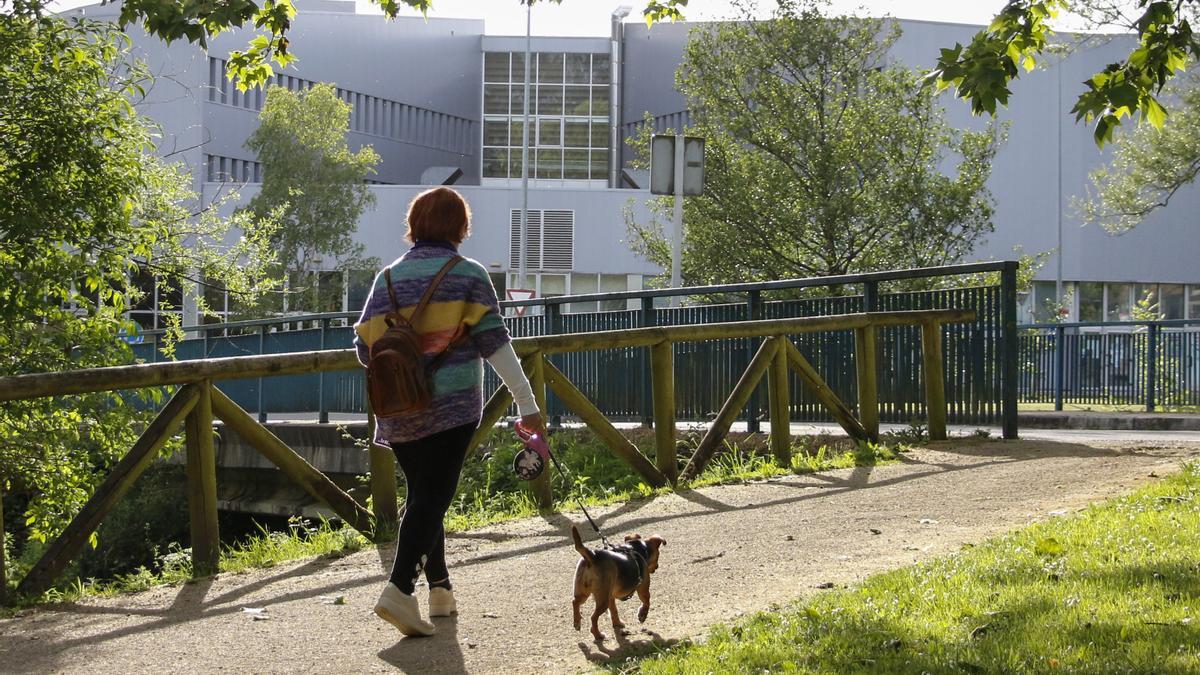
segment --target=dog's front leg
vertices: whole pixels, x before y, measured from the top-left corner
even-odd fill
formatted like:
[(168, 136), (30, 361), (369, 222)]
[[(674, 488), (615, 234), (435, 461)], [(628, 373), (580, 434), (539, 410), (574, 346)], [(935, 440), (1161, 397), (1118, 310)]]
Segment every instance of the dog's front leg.
[(639, 586), (637, 591), (641, 604), (638, 614), (638, 621), (644, 623), (648, 615), (650, 607), (650, 586), (649, 588), (648, 578), (646, 582)]

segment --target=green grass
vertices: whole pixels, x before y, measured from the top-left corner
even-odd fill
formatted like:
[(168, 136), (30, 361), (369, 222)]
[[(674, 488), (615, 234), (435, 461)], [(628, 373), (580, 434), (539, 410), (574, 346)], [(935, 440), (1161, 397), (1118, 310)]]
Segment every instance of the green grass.
[(856, 588), (827, 592), (786, 607), (713, 628), (703, 643), (677, 645), (649, 659), (611, 666), (615, 671), (648, 673), (773, 672), (1001, 673), (1016, 672), (1111, 673), (1200, 673), (1200, 465), (1191, 464), (1179, 474), (1125, 497), (1096, 505), (1074, 516), (1052, 519), (929, 562), (873, 576)]
[[(794, 438), (792, 464), (784, 468), (767, 451), (765, 435), (730, 434), (724, 447), (701, 475), (686, 485), (692, 488), (767, 479), (785, 475), (894, 462), (905, 445), (900, 442), (858, 446), (847, 438), (820, 436)], [(464, 465), (459, 491), (446, 517), (447, 531), (462, 531), (538, 514), (536, 502), (511, 470), (513, 456), (520, 447), (509, 430), (497, 430)], [(570, 475), (562, 476), (550, 466), (556, 511), (577, 510), (576, 497), (590, 507), (650, 498), (669, 492), (670, 488), (652, 488), (585, 429), (556, 431), (552, 440), (553, 451)], [(295, 519), (287, 531), (272, 532), (262, 528), (258, 534), (222, 550), (221, 573), (235, 573), (271, 567), (287, 561), (316, 556), (334, 557), (347, 555), (371, 545), (369, 541), (350, 528)], [(152, 569), (146, 567), (106, 580), (75, 578), (35, 599), (23, 599), (21, 606), (142, 590), (157, 585), (186, 582), (190, 577), (190, 551), (173, 544)], [(627, 432), (633, 443), (653, 457), (653, 431), (637, 429)], [(695, 434), (680, 434), (680, 462), (689, 458), (700, 438)], [(405, 490), (401, 479), (401, 502)]]

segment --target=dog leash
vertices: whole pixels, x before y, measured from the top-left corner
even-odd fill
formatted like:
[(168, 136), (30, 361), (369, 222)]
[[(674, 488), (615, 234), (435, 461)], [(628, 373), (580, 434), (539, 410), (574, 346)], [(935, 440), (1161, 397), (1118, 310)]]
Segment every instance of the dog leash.
[[(551, 450), (547, 439), (543, 435), (537, 434), (525, 427), (519, 420), (514, 428), (519, 439), (525, 443), (525, 449), (519, 452), (514, 459), (514, 470), (521, 480), (531, 480), (541, 474), (544, 469), (544, 457), (548, 457), (564, 480), (570, 484), (573, 483)], [(576, 489), (573, 495), (575, 501), (602, 542), (606, 549), (617, 550), (607, 539), (595, 521), (588, 512)], [(528, 455), (533, 464), (527, 466), (522, 455)]]
[[(607, 539), (597, 524), (589, 514), (580, 498), (577, 490), (573, 490), (573, 496), (577, 504), (585, 516), (588, 522), (600, 539), (606, 549), (613, 549), (614, 547)], [(572, 483), (559, 462), (551, 450), (547, 446), (547, 453), (555, 466), (561, 477), (569, 483)]]

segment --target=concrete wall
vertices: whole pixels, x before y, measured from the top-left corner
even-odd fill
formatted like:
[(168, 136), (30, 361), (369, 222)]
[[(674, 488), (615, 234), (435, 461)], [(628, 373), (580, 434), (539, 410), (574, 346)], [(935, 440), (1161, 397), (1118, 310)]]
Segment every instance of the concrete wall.
[[(629, 190), (556, 189), (530, 189), (529, 209), (569, 209), (575, 212), (574, 237), (574, 271), (589, 273), (656, 274), (658, 269), (632, 253), (625, 242), (625, 225), (621, 217), (623, 208), (629, 207), (641, 223), (649, 220), (649, 213), (645, 206), (645, 192)], [(510, 210), (521, 208), (521, 191), (489, 186), (455, 186), (468, 201), (473, 211), (472, 233), (461, 249), (463, 254), (477, 260), (494, 272), (509, 271), (510, 232), (509, 219)], [(360, 220), (356, 239), (367, 247), (367, 254), (385, 261), (394, 259), (407, 250), (408, 244), (403, 241), (405, 216), (409, 202), (425, 186), (371, 186), (378, 202), (373, 210), (364, 214)], [(246, 185), (239, 191), (241, 204), (250, 201), (258, 190), (256, 185)], [(206, 195), (212, 195), (224, 187), (219, 184), (205, 184)]]

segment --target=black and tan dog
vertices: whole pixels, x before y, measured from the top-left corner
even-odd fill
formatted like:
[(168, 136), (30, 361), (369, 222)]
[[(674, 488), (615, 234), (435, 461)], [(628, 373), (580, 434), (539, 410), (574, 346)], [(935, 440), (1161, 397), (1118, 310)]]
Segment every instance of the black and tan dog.
[(578, 530), (573, 524), (571, 530), (575, 548), (583, 558), (578, 563), (574, 579), (573, 617), (575, 630), (581, 630), (581, 605), (590, 595), (596, 602), (591, 618), (591, 632), (597, 642), (605, 639), (598, 627), (598, 618), (608, 609), (614, 630), (620, 631), (625, 625), (619, 620), (616, 601), (630, 598), (636, 591), (642, 603), (638, 615), (640, 623), (646, 620), (650, 605), (650, 575), (658, 568), (659, 550), (666, 542), (662, 537), (653, 536), (643, 540), (639, 534), (626, 535), (625, 544), (608, 549), (590, 549), (584, 546)]

